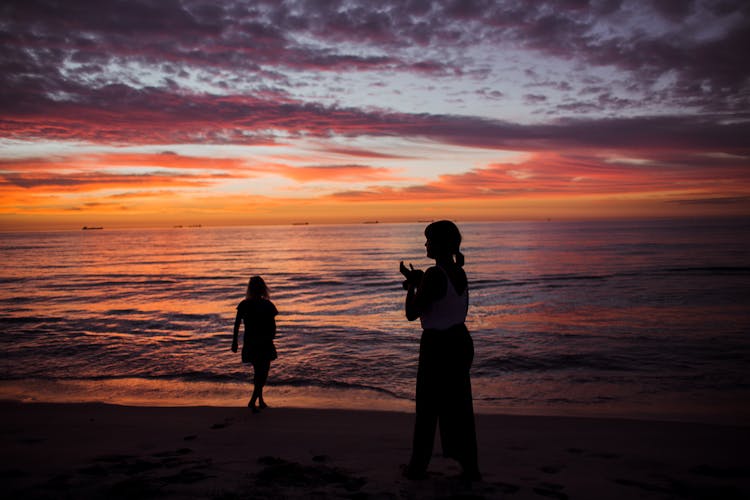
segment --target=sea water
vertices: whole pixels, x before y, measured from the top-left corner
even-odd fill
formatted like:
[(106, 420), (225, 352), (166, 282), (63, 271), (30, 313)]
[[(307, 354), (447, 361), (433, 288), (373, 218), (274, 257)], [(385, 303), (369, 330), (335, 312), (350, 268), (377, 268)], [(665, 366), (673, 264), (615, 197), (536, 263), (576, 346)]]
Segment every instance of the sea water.
[[(230, 349), (236, 306), (242, 300), (250, 275), (264, 276), (278, 310), (277, 360), (273, 363), (266, 395), (271, 405), (412, 410), (420, 327), (405, 320), (399, 260), (424, 268), (431, 264), (424, 251), (423, 224), (385, 224), (223, 227), (0, 233), (0, 398), (28, 401), (91, 401), (151, 405), (244, 405), (250, 394), (252, 371)], [(698, 220), (459, 223), (470, 286), (469, 327), (476, 347), (471, 379), (477, 412), (597, 415), (747, 422), (750, 409), (750, 221), (734, 219)]]

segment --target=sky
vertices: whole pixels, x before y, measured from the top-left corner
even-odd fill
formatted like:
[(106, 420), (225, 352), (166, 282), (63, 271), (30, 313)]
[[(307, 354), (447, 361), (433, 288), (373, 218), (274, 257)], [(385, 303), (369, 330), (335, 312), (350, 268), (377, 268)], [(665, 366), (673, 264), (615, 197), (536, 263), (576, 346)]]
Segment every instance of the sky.
[(388, 222), (427, 220), (523, 220), (750, 215), (750, 3), (739, 0), (375, 1), (298, 0), (284, 1), (143, 0), (67, 1), (5, 0), (0, 11), (0, 230), (141, 226)]

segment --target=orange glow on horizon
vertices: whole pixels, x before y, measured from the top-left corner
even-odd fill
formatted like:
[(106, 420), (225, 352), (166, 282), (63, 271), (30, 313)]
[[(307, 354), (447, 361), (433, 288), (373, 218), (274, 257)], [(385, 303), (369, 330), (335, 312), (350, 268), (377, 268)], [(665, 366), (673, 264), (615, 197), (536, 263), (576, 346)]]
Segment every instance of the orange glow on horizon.
[(275, 158), (203, 157), (164, 153), (152, 154), (112, 153), (54, 158), (5, 161), (2, 167), (6, 175), (0, 186), (0, 230), (43, 229), (74, 229), (88, 224), (115, 227), (162, 226), (191, 224), (222, 225), (317, 223), (403, 222), (441, 218), (464, 220), (522, 220), (663, 217), (726, 215), (750, 215), (750, 198), (742, 161), (725, 162), (708, 174), (705, 168), (675, 170), (662, 167), (644, 168), (651, 160), (620, 158), (594, 154), (560, 154), (541, 152), (527, 155), (520, 161), (487, 163), (462, 173), (447, 173), (433, 177), (401, 176), (400, 159), (385, 158), (386, 167), (352, 163), (326, 165), (312, 158), (309, 166), (292, 166)]

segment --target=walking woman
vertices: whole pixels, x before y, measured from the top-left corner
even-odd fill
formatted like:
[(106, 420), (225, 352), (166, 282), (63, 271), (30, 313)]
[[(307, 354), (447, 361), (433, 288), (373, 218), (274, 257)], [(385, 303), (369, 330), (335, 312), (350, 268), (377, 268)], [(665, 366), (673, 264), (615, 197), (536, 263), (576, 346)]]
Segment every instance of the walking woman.
[(403, 474), (409, 479), (424, 478), (432, 454), (436, 429), (439, 424), (443, 455), (455, 459), (461, 465), (463, 478), (470, 480), (481, 480), (477, 458), (477, 447), (470, 379), (470, 370), (474, 353), (472, 339), (465, 325), (468, 308), (468, 281), (463, 269), (464, 257), (460, 251), (461, 235), (457, 226), (451, 221), (444, 220), (431, 223), (425, 230), (427, 256), (435, 260), (435, 265), (423, 271), (406, 268), (401, 262), (401, 271), (407, 279), (404, 284), (407, 290), (405, 305), (406, 318), (410, 321), (420, 319), (423, 332), (421, 337), (416, 388), (416, 413), (411, 460)]
[(253, 276), (249, 281), (245, 299), (238, 304), (233, 334), (232, 352), (238, 352), (238, 336), (240, 323), (244, 322), (244, 337), (241, 357), (243, 363), (252, 363), (254, 371), (254, 389), (248, 405), (254, 413), (267, 407), (263, 397), (263, 390), (269, 374), (271, 361), (277, 359), (277, 352), (273, 341), (276, 333), (275, 315), (279, 314), (274, 304), (270, 301), (268, 288), (264, 280), (259, 276)]

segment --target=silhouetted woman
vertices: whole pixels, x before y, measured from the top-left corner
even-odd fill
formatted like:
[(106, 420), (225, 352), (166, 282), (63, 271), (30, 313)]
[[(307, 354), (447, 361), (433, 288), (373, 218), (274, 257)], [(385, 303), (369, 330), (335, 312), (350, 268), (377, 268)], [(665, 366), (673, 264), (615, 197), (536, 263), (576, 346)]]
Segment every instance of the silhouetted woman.
[(463, 269), (464, 257), (460, 251), (461, 235), (456, 225), (450, 221), (436, 221), (425, 228), (427, 257), (434, 259), (436, 263), (425, 272), (406, 268), (401, 262), (401, 271), (407, 278), (404, 285), (407, 289), (405, 304), (406, 317), (410, 321), (420, 318), (423, 331), (421, 338), (416, 388), (416, 413), (411, 460), (403, 474), (410, 479), (424, 478), (432, 453), (436, 428), (439, 424), (443, 454), (458, 461), (462, 468), (462, 477), (475, 481), (481, 479), (477, 459), (477, 448), (470, 377), (469, 373), (474, 353), (472, 339), (464, 323), (468, 309), (468, 281)]
[(245, 326), (241, 358), (243, 363), (252, 363), (254, 371), (254, 389), (248, 405), (254, 413), (267, 407), (263, 397), (263, 390), (268, 377), (271, 361), (277, 358), (277, 353), (273, 342), (276, 331), (275, 317), (278, 313), (276, 307), (269, 299), (269, 293), (267, 285), (260, 276), (253, 276), (249, 281), (245, 299), (239, 303), (234, 326), (232, 352), (238, 352), (238, 335), (240, 323), (244, 322)]

